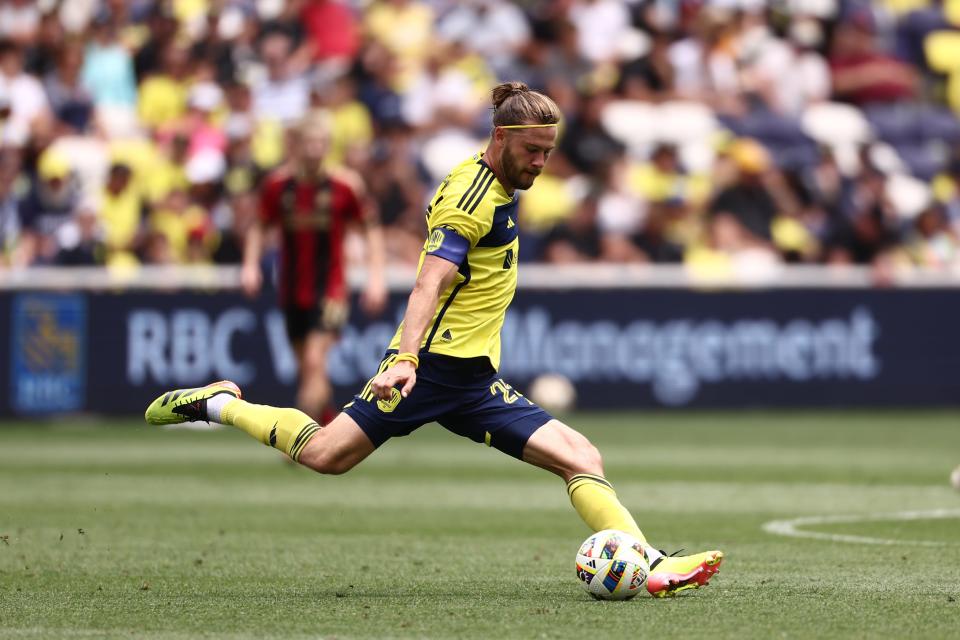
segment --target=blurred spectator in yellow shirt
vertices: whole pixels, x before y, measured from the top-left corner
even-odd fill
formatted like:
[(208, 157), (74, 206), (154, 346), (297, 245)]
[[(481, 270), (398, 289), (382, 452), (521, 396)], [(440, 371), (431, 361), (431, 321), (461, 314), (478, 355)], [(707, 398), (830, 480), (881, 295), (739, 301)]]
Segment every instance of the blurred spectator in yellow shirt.
[(395, 90), (404, 91), (425, 62), (435, 44), (433, 31), (434, 19), (434, 12), (427, 4), (411, 0), (378, 0), (366, 11), (364, 23), (368, 36), (385, 47), (396, 59), (399, 66)]
[(155, 151), (148, 170), (138, 177), (148, 202), (153, 203), (160, 201), (175, 189), (186, 189), (188, 185), (184, 169), (187, 159), (188, 139), (183, 135), (178, 133), (162, 144), (154, 145)]
[(163, 51), (161, 58), (161, 68), (159, 72), (151, 75), (140, 84), (138, 111), (141, 123), (147, 127), (153, 129), (172, 123), (183, 115), (186, 111), (188, 91), (188, 50), (176, 42), (171, 42)]
[(334, 79), (316, 78), (311, 89), (311, 108), (323, 108), (329, 113), (331, 121), (331, 131), (330, 148), (326, 161), (329, 166), (345, 166), (363, 173), (368, 160), (369, 148), (373, 140), (373, 124), (369, 111), (365, 105), (357, 99), (357, 90), (355, 81), (350, 76), (342, 75)]
[(151, 228), (160, 231), (166, 236), (173, 258), (178, 261), (192, 263), (209, 262), (218, 239), (212, 219), (214, 212), (230, 215), (220, 210), (227, 205), (223, 201), (223, 180), (226, 174), (227, 166), (225, 157), (216, 150), (206, 149), (196, 154), (186, 163), (185, 172), (190, 185), (187, 191), (176, 191), (151, 215)]
[(710, 195), (710, 180), (704, 176), (689, 175), (682, 167), (677, 148), (671, 144), (663, 143), (658, 145), (651, 151), (649, 162), (633, 165), (629, 171), (628, 182), (632, 191), (645, 200), (653, 202), (659, 202), (678, 197), (696, 203), (703, 203)]
[(130, 166), (121, 160), (115, 160), (109, 168), (106, 183), (101, 194), (100, 217), (104, 232), (104, 238), (107, 248), (107, 263), (128, 263), (135, 260), (134, 253), (143, 216), (145, 203), (133, 180), (133, 172)]
[(183, 189), (175, 189), (159, 202), (149, 216), (148, 223), (149, 236), (144, 249), (145, 260), (152, 262), (162, 262), (184, 263), (187, 259), (191, 235), (199, 231), (205, 233), (208, 226), (208, 216), (204, 208), (191, 202), (188, 192)]

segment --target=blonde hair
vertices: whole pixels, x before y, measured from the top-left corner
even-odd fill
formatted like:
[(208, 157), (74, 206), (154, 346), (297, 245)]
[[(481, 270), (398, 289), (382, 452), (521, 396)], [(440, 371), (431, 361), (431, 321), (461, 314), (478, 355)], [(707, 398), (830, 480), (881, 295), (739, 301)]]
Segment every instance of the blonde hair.
[(330, 113), (323, 109), (311, 109), (293, 124), (293, 128), (297, 134), (302, 136), (314, 133), (321, 133), (328, 136), (331, 134), (332, 125)]
[(498, 85), (492, 89), (493, 119), (493, 126), (538, 125), (551, 125), (560, 123), (561, 113), (559, 107), (552, 99), (541, 93), (530, 90), (528, 86), (521, 82), (506, 82)]

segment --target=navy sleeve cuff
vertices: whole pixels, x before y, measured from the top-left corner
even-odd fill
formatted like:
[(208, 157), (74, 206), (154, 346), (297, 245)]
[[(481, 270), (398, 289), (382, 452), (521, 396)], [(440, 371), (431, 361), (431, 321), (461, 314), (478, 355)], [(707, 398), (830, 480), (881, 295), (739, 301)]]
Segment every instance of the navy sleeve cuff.
[(426, 249), (426, 254), (439, 257), (458, 265), (462, 264), (470, 245), (469, 241), (454, 230), (447, 227), (437, 227), (431, 232)]

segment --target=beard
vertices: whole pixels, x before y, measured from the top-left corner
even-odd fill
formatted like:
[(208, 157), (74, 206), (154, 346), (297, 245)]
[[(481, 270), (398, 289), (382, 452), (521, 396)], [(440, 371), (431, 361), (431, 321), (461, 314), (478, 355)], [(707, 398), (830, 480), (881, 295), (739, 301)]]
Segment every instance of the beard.
[(501, 157), (501, 167), (505, 177), (513, 188), (524, 190), (529, 189), (533, 184), (539, 172), (534, 173), (522, 168), (515, 158), (510, 152), (508, 148), (504, 148)]

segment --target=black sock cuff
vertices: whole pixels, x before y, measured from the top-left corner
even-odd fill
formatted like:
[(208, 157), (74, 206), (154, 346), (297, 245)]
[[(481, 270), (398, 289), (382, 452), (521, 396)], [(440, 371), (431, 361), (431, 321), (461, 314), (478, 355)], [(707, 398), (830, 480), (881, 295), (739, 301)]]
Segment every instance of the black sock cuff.
[(292, 444), (288, 453), (293, 460), (299, 461), (299, 457), (306, 445), (313, 436), (320, 431), (321, 427), (317, 423), (313, 422), (305, 426), (299, 433)]

